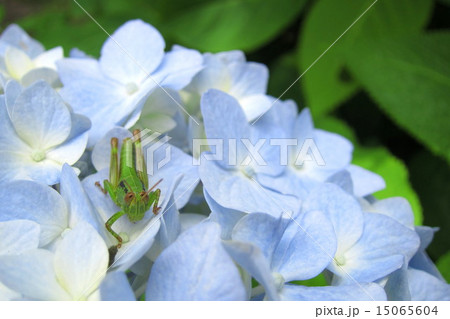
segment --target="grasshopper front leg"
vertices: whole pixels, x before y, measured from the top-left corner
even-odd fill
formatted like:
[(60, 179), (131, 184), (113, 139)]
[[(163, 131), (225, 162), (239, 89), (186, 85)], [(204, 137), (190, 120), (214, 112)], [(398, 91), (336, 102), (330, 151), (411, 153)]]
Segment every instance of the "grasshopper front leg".
[(106, 229), (118, 240), (117, 249), (120, 249), (123, 242), (123, 240), (113, 229), (112, 231), (112, 226), (118, 219), (124, 215), (125, 215), (125, 212), (121, 211), (118, 212), (109, 218), (105, 224)]
[(161, 190), (160, 189), (156, 189), (155, 191), (150, 194), (150, 201), (153, 202), (153, 206), (152, 211), (154, 215), (157, 215), (160, 209), (160, 207), (158, 207), (159, 200), (161, 192)]

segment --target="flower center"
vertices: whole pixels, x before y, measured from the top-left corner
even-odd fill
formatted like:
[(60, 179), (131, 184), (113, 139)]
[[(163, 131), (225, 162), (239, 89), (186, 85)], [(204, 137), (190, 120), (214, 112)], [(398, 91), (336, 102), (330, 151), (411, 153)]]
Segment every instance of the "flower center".
[(45, 151), (40, 150), (36, 150), (32, 152), (31, 157), (35, 162), (39, 162), (42, 161), (46, 158), (46, 154)]
[(67, 228), (63, 230), (61, 234), (61, 238), (64, 238), (71, 230), (71, 228)]
[(341, 266), (345, 265), (346, 261), (345, 257), (343, 256), (338, 256), (334, 258), (335, 262), (338, 266)]
[(283, 276), (279, 273), (273, 273), (273, 277), (274, 279), (275, 285), (278, 291), (281, 291), (283, 289), (285, 282), (285, 280)]
[(138, 86), (135, 82), (130, 82), (125, 85), (125, 89), (128, 95), (132, 95), (133, 94), (137, 91), (138, 91), (139, 87)]

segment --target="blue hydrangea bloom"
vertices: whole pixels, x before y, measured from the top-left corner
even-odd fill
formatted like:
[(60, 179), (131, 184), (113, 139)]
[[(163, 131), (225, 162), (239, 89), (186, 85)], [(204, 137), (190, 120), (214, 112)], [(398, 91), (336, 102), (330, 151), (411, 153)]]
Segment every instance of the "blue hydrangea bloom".
[(232, 241), (226, 243), (226, 248), (234, 259), (260, 283), (264, 286), (267, 298), (271, 300), (278, 300), (283, 299), (283, 290), (286, 283), (296, 280), (305, 280), (315, 277), (325, 269), (331, 261), (336, 251), (336, 240), (334, 236), (332, 225), (322, 213), (318, 211), (298, 215), (292, 219), (287, 216), (275, 218), (267, 214), (259, 213), (250, 214), (244, 217), (237, 223), (232, 232)]
[[(314, 128), (313, 122), (309, 109), (304, 109), (297, 117), (297, 106), (293, 103), (282, 107), (273, 107), (256, 122), (255, 126), (262, 131), (272, 128), (271, 137), (274, 144), (278, 138), (280, 142), (280, 151), (285, 150), (286, 158), (281, 159), (286, 168), (283, 175), (274, 181), (262, 177), (261, 182), (266, 185), (271, 185), (286, 194), (292, 194), (303, 200), (313, 188), (343, 170), (349, 171), (352, 181), (353, 191), (356, 196), (365, 196), (382, 189), (385, 187), (383, 179), (379, 176), (360, 167), (351, 164), (353, 146), (348, 140), (337, 134)], [(290, 139), (289, 143), (285, 142), (280, 139)]]
[(67, 232), (81, 222), (88, 223), (98, 231), (101, 232), (104, 227), (99, 221), (73, 169), (69, 165), (64, 165), (61, 173), (60, 194), (52, 188), (45, 185), (31, 181), (15, 181), (5, 184), (0, 187), (0, 198), (4, 203), (0, 209), (0, 221), (7, 221), (19, 219), (32, 221), (38, 224), (40, 228), (39, 243), (39, 247), (52, 249), (57, 246)]
[(108, 263), (108, 252), (106, 244), (96, 231), (88, 223), (79, 223), (75, 228), (66, 234), (54, 252), (43, 249), (36, 249), (27, 251), (20, 255), (8, 255), (0, 256), (0, 281), (10, 288), (22, 294), (24, 299), (29, 300), (99, 300), (98, 286), (106, 274)]
[(326, 214), (333, 225), (337, 240), (337, 251), (332, 262), (327, 268), (334, 273), (333, 284), (348, 284), (372, 282), (385, 276), (402, 267), (405, 258), (411, 259), (419, 247), (419, 236), (412, 230), (402, 225), (394, 219), (382, 214), (370, 212), (364, 212), (357, 200), (334, 184), (324, 183), (312, 191), (304, 202), (303, 207), (306, 211), (313, 210), (319, 210)]
[[(210, 148), (214, 149), (213, 144), (218, 141), (216, 159), (211, 160), (213, 153), (204, 153), (200, 159), (199, 173), (205, 189), (212, 199), (222, 206), (244, 212), (265, 212), (278, 216), (284, 211), (298, 211), (300, 203), (295, 197), (283, 195), (274, 188), (270, 189), (258, 183), (260, 176), (274, 180), (284, 169), (279, 163), (279, 153), (277, 149), (271, 148), (267, 140), (254, 128), (248, 122), (238, 102), (228, 94), (217, 90), (210, 90), (202, 96), (202, 110), (207, 138)], [(257, 145), (259, 138), (266, 144), (259, 147), (262, 162), (258, 163), (249, 151), (249, 147)]]
[(60, 84), (55, 62), (63, 58), (63, 51), (62, 47), (56, 47), (50, 50), (45, 51), (43, 46), (37, 41), (33, 39), (22, 29), (17, 25), (13, 24), (8, 26), (0, 36), (0, 89), (5, 86), (7, 81), (11, 79), (19, 81), (22, 85), (27, 86), (38, 80), (44, 80), (54, 87), (59, 86)]
[(198, 119), (201, 119), (200, 108), (200, 100), (202, 95), (210, 89), (215, 89), (220, 90), (229, 94), (238, 100), (245, 114), (248, 121), (252, 121), (269, 109), (274, 99), (266, 95), (268, 79), (268, 70), (266, 66), (262, 64), (253, 62), (247, 62), (244, 53), (240, 51), (230, 51), (213, 54), (207, 53), (203, 54), (205, 66), (180, 93), (189, 112)]
[(96, 60), (88, 58), (70, 58), (59, 61), (57, 65), (61, 80), (64, 86), (61, 91), (62, 96), (73, 107), (74, 111), (89, 117), (93, 124), (93, 128), (89, 134), (89, 147), (93, 146), (111, 129), (115, 126), (131, 127), (138, 119), (144, 102), (151, 92), (159, 85), (177, 90), (183, 88), (202, 67), (202, 57), (197, 51), (176, 47), (168, 53), (164, 53), (165, 42), (159, 32), (150, 25), (140, 20), (133, 20), (127, 22), (112, 34), (112, 38), (107, 39), (102, 48), (100, 59)]
[(224, 248), (220, 236), (220, 226), (212, 222), (204, 222), (183, 232), (176, 241), (161, 253), (152, 268), (146, 292), (146, 300), (247, 300), (247, 294), (238, 269)]
[(59, 182), (62, 167), (65, 162), (72, 166), (80, 158), (85, 149), (88, 137), (87, 133), (90, 127), (90, 122), (86, 117), (72, 113), (58, 94), (45, 81), (40, 81), (23, 90), (17, 82), (9, 81), (6, 86), (6, 94), (0, 98), (0, 125), (2, 129), (0, 133), (0, 156), (2, 160), (0, 164), (0, 181), (19, 179), (33, 180), (52, 185)]

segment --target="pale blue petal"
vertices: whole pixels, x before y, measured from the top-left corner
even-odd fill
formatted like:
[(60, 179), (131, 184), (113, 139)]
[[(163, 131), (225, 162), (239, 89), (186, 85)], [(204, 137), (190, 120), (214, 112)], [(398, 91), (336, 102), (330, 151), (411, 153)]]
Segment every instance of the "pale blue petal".
[(70, 104), (74, 112), (82, 114), (91, 118), (103, 108), (106, 108), (110, 105), (117, 105), (118, 101), (124, 100), (125, 94), (123, 87), (120, 83), (106, 77), (102, 73), (96, 60), (90, 59), (73, 59), (68, 58), (60, 60), (56, 63), (61, 80), (64, 86), (59, 92), (65, 101)]
[(402, 225), (393, 219), (381, 214), (373, 213), (364, 213), (364, 231), (358, 242), (346, 252), (344, 253), (345, 263), (342, 267), (354, 279), (348, 278), (341, 270), (334, 267), (333, 272), (341, 272), (342, 281), (351, 283), (355, 280), (359, 282), (370, 282), (381, 278), (389, 274), (398, 269), (402, 266), (404, 257), (408, 260), (414, 255), (419, 246), (419, 238), (415, 232)]
[(24, 219), (33, 221), (39, 224), (41, 229), (40, 238), (40, 246), (42, 247), (59, 237), (62, 232), (68, 225), (68, 214), (66, 205), (62, 197), (53, 189), (45, 185), (29, 181), (17, 181), (3, 185), (0, 189), (0, 200), (3, 204), (0, 208), (0, 221), (5, 221), (17, 219)]
[(146, 138), (142, 137), (143, 150), (147, 165), (147, 172), (149, 175), (149, 184), (150, 186), (161, 179), (162, 180), (158, 187), (170, 187), (170, 184), (180, 176), (182, 176), (181, 180), (174, 192), (174, 198), (177, 208), (180, 209), (186, 205), (200, 179), (198, 175), (198, 166), (193, 165), (193, 158), (176, 147), (167, 143), (146, 144)]
[(267, 66), (263, 64), (259, 63), (251, 62), (246, 63), (230, 63), (228, 66), (229, 73), (231, 78), (231, 88), (229, 93), (239, 99), (242, 97), (255, 94), (266, 94), (269, 72)]
[(332, 223), (335, 231), (338, 244), (337, 254), (344, 252), (354, 245), (361, 236), (363, 232), (363, 215), (359, 203), (352, 196), (341, 189), (337, 185), (326, 183), (312, 191), (303, 204), (303, 211), (319, 210), (323, 212), (329, 219)]
[(262, 118), (264, 113), (264, 117), (269, 116), (265, 113), (271, 108), (272, 104), (271, 99), (267, 96), (263, 94), (256, 94), (254, 95), (246, 96), (238, 100), (243, 110), (248, 121), (250, 122), (257, 119), (260, 117)]
[(191, 80), (203, 67), (203, 57), (198, 51), (190, 49), (180, 48), (166, 53), (161, 63), (155, 71), (153, 77), (163, 79), (159, 84), (164, 87), (176, 90), (179, 90), (186, 86)]
[(434, 234), (438, 229), (437, 227), (435, 228), (424, 226), (416, 226), (415, 229), (420, 238), (420, 246), (417, 252), (410, 261), (409, 264), (410, 267), (415, 269), (424, 271), (432, 275), (441, 280), (445, 280), (444, 279), (439, 271), (436, 266), (425, 251), (428, 246), (431, 242), (433, 238)]
[(49, 84), (52, 88), (58, 88), (62, 86), (60, 81), (59, 76), (56, 70), (48, 67), (41, 67), (32, 70), (25, 74), (21, 79), (21, 84), (25, 87), (31, 86), (34, 83), (40, 80), (43, 80)]
[(83, 153), (86, 147), (88, 139), (88, 131), (91, 125), (89, 119), (81, 115), (76, 114), (72, 114), (71, 118), (72, 124), (71, 130), (69, 135), (67, 139), (63, 144), (59, 145), (46, 153), (47, 157), (48, 158), (60, 163), (67, 163), (70, 165), (72, 165), (79, 160)]
[(379, 175), (365, 169), (361, 167), (351, 164), (346, 168), (351, 174), (354, 187), (354, 195), (358, 197), (363, 197), (384, 189), (386, 186), (384, 179)]
[(5, 91), (5, 99), (6, 105), (8, 112), (9, 115), (11, 115), (15, 102), (17, 98), (21, 93), (23, 89), (21, 85), (16, 81), (12, 80), (9, 80), (6, 84), (4, 91)]
[(389, 301), (411, 301), (411, 296), (409, 288), (408, 275), (407, 268), (408, 268), (406, 260), (405, 260), (402, 267), (389, 275), (386, 283), (384, 287), (387, 297)]
[(335, 254), (336, 250), (337, 244), (332, 224), (322, 212), (318, 211), (311, 211), (300, 215), (290, 222), (274, 253), (272, 261), (272, 269), (282, 275), (286, 282), (294, 280), (304, 280), (312, 278), (318, 275), (328, 266)]
[[(325, 163), (324, 167), (320, 165), (315, 164), (315, 169), (312, 175), (316, 177), (316, 179), (323, 181), (336, 172), (347, 167), (350, 164), (352, 156), (353, 146), (347, 139), (337, 134), (315, 129), (313, 139)], [(303, 141), (299, 140), (299, 145)]]
[[(218, 154), (218, 149), (223, 148), (223, 156), (216, 161), (225, 168), (233, 166), (229, 159), (235, 159), (237, 163), (241, 163), (248, 152), (242, 143), (241, 139), (251, 139), (250, 127), (243, 111), (237, 100), (225, 93), (217, 90), (212, 89), (202, 95), (201, 102), (201, 107), (204, 123), (206, 135), (208, 139), (209, 144), (213, 146), (213, 141), (217, 139), (222, 145), (212, 147)], [(229, 140), (234, 140), (238, 148), (229, 146)]]
[(394, 219), (406, 227), (414, 230), (414, 215), (411, 206), (408, 201), (404, 198), (400, 197), (393, 197), (377, 201), (369, 207), (369, 211), (385, 215), (390, 217)]
[(37, 249), (25, 253), (20, 255), (0, 256), (0, 281), (10, 288), (22, 294), (27, 298), (33, 300), (70, 300), (71, 298), (67, 292), (61, 287), (56, 278), (53, 265), (54, 259), (54, 255), (47, 250)]
[(64, 142), (69, 135), (71, 128), (71, 119), (69, 110), (64, 103), (62, 99), (46, 82), (40, 81), (25, 89), (17, 98), (10, 115), (12, 123), (18, 135), (32, 147), (44, 150)]
[[(29, 150), (29, 146), (18, 137), (16, 132), (10, 120), (9, 112), (13, 110), (9, 103), (9, 110), (7, 107), (7, 103), (4, 95), (0, 95), (0, 127), (2, 128), (0, 134), (0, 151), (8, 151)], [(15, 94), (11, 94), (12, 98), (10, 99), (16, 99)], [(8, 86), (11, 83), (15, 82), (8, 82)], [(9, 94), (5, 97), (8, 98)]]
[(39, 243), (40, 227), (37, 223), (27, 220), (12, 220), (10, 221), (0, 222), (0, 255), (13, 255), (20, 254), (25, 251), (38, 248)]
[(345, 191), (350, 194), (353, 194), (353, 181), (352, 181), (350, 173), (346, 170), (341, 170), (329, 177), (326, 181), (328, 183), (336, 184), (337, 185)]
[[(280, 241), (289, 222), (289, 220), (284, 218), (276, 218), (267, 214), (259, 213), (252, 213), (242, 218), (235, 226), (232, 233), (232, 240), (237, 241), (250, 243), (259, 248), (267, 261), (271, 264), (273, 263), (273, 255)], [(275, 272), (276, 268), (272, 270)]]
[(253, 180), (240, 173), (222, 169), (221, 167), (212, 161), (206, 161), (203, 157), (201, 166), (199, 168), (199, 174), (203, 183), (204, 187), (211, 197), (221, 206), (243, 212), (261, 212), (268, 213), (274, 216), (280, 216), (283, 211), (288, 211), (295, 212), (299, 210), (300, 202), (294, 197), (281, 194), (265, 188)]
[[(254, 123), (251, 125), (256, 129), (258, 136), (269, 138), (294, 138), (293, 133), (294, 128), (297, 115), (297, 106), (294, 101), (290, 100), (286, 101), (281, 101), (269, 96), (263, 95), (270, 103), (270, 109)], [(244, 102), (240, 101), (243, 107), (245, 112), (245, 107)], [(279, 146), (274, 147), (279, 149)]]
[(224, 242), (224, 247), (233, 259), (265, 288), (265, 292), (269, 300), (280, 300), (270, 267), (269, 262), (258, 247), (248, 243), (232, 241), (228, 242)]
[(189, 85), (184, 89), (191, 94), (190, 99), (193, 99), (187, 104), (191, 104), (191, 107), (195, 109), (198, 107), (200, 96), (208, 90), (212, 88), (227, 91), (230, 85), (230, 78), (227, 67), (227, 62), (221, 59), (217, 54), (207, 53), (203, 54), (204, 62), (203, 62), (205, 67), (194, 77)]
[(101, 300), (104, 301), (135, 301), (136, 299), (126, 276), (124, 272), (111, 272), (106, 275), (99, 288), (100, 292)]
[(425, 272), (421, 271), (422, 270), (408, 269), (408, 275), (409, 285), (411, 293), (411, 301), (450, 301), (450, 285)]
[(302, 141), (306, 138), (313, 138), (314, 130), (314, 126), (310, 110), (308, 108), (304, 108), (300, 113), (298, 117), (297, 118), (294, 129), (294, 136), (300, 140)]
[(60, 91), (61, 95), (68, 104), (72, 107), (74, 112), (87, 116), (92, 121), (92, 128), (89, 133), (89, 147), (91, 147), (111, 129), (118, 124), (119, 120), (128, 115), (134, 109), (136, 105), (132, 103), (128, 103), (129, 98), (122, 84), (115, 81), (104, 76), (101, 72), (97, 61), (90, 59), (63, 59), (57, 63), (59, 73), (64, 86)]
[(370, 283), (368, 284), (346, 286), (337, 286), (315, 287), (309, 287), (294, 285), (286, 285), (282, 291), (281, 294), (283, 300), (302, 301), (374, 301), (372, 300), (383, 301), (387, 299), (382, 287), (374, 283)]
[(88, 54), (78, 48), (75, 47), (70, 50), (69, 55), (70, 58), (75, 58), (84, 59), (91, 58)]
[(221, 206), (213, 200), (206, 190), (204, 188), (204, 195), (205, 199), (209, 206), (212, 211), (208, 219), (213, 222), (215, 222), (219, 224), (221, 228), (221, 238), (225, 240), (231, 239), (233, 229), (239, 220), (243, 217), (247, 215), (247, 214), (239, 211), (225, 208)]
[(88, 297), (98, 286), (106, 273), (108, 265), (108, 250), (106, 244), (97, 232), (88, 224), (79, 222), (72, 230), (65, 234), (61, 242), (56, 249), (54, 257), (54, 264), (55, 274), (58, 281), (71, 296), (73, 300), (81, 300)]
[(107, 75), (122, 83), (134, 82), (138, 84), (149, 74), (153, 72), (161, 62), (163, 58), (165, 45), (164, 40), (159, 32), (152, 26), (140, 20), (132, 20), (127, 22), (117, 29), (112, 35), (112, 37), (107, 39), (102, 48), (101, 53), (100, 63), (102, 71)]
[(92, 154), (92, 162), (96, 170), (99, 171), (109, 167), (110, 163), (111, 153), (111, 138), (114, 137), (118, 138), (119, 143), (118, 148), (120, 149), (124, 138), (132, 138), (132, 134), (128, 130), (121, 127), (115, 127), (112, 129), (98, 141), (93, 149)]
[(31, 159), (30, 151), (19, 150), (20, 144), (18, 144), (18, 152), (10, 151), (0, 151), (0, 157), (2, 160), (0, 163), (0, 181), (23, 180), (30, 180), (40, 182), (49, 185), (53, 185), (59, 182), (62, 164), (54, 161), (48, 158), (42, 161), (36, 162)]
[(219, 225), (209, 222), (204, 222), (192, 228), (181, 234), (177, 241), (165, 250), (156, 261), (152, 269), (146, 293), (146, 300), (246, 300), (246, 291), (238, 270), (234, 263), (221, 244)]
[(431, 243), (433, 239), (434, 235), (434, 233), (438, 231), (439, 229), (438, 227), (418, 226), (416, 226), (415, 229), (420, 238), (420, 246), (419, 250), (424, 251)]
[[(42, 44), (30, 37), (21, 27), (16, 24), (11, 24), (4, 30), (0, 37), (0, 41), (16, 47), (22, 50), (31, 58), (33, 58), (44, 52), (44, 48)], [(5, 53), (0, 50), (0, 53)]]
[(275, 191), (288, 195), (292, 195), (296, 197), (301, 200), (306, 199), (310, 191), (320, 184), (319, 182), (311, 179), (307, 176), (300, 176), (296, 174), (294, 170), (288, 167), (282, 175), (275, 177), (263, 174), (259, 174), (257, 177), (258, 182), (259, 182), (264, 186)]
[[(153, 262), (157, 258), (162, 251), (176, 240), (181, 231), (180, 215), (178, 210), (175, 204), (173, 193), (172, 193), (167, 202), (166, 207), (160, 216), (160, 221), (161, 225), (155, 239), (155, 242), (150, 251), (148, 256)], [(181, 177), (173, 182), (172, 192), (175, 187), (180, 183)]]
[[(239, 50), (232, 50), (230, 51), (226, 51), (217, 53), (212, 56), (214, 56), (222, 62), (226, 64), (228, 64), (234, 62), (246, 62), (246, 60), (245, 53)], [(206, 53), (205, 55), (211, 55), (210, 53)]]
[(181, 213), (179, 217), (181, 225), (181, 232), (183, 232), (192, 227), (202, 222), (207, 218), (205, 215), (194, 213)]
[(70, 228), (81, 222), (85, 222), (89, 224), (98, 231), (104, 228), (98, 217), (94, 212), (94, 209), (85, 192), (74, 170), (69, 165), (65, 164), (62, 169), (60, 187), (60, 193), (65, 201), (70, 213), (69, 222)]

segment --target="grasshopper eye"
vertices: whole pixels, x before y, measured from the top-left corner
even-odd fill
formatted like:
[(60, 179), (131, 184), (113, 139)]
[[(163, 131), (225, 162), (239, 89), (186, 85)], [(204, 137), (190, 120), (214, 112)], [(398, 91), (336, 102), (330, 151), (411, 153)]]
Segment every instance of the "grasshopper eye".
[(127, 204), (130, 204), (131, 202), (135, 197), (134, 193), (130, 192), (128, 192), (125, 196), (125, 198), (124, 199)]
[(141, 199), (145, 200), (143, 201), (148, 201), (148, 193), (144, 191), (143, 190), (140, 194)]

